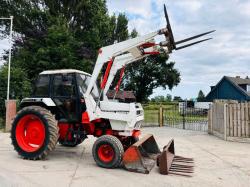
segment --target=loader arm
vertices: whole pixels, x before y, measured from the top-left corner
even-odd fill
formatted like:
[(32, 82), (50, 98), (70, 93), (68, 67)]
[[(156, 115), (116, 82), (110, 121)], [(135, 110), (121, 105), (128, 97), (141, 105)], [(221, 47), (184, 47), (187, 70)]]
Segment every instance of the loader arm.
[(126, 65), (130, 64), (131, 63), (139, 61), (139, 60), (144, 58), (144, 56), (139, 57), (137, 58), (133, 58), (133, 57), (129, 52), (128, 54), (122, 55), (116, 58), (112, 67), (110, 71), (108, 79), (105, 87), (103, 93), (104, 99), (106, 100), (108, 99), (106, 95), (116, 75), (119, 70), (126, 67)]
[[(118, 43), (108, 46), (104, 47), (99, 50), (99, 53), (96, 64), (93, 71), (91, 80), (86, 93), (86, 96), (90, 95), (92, 89), (95, 83), (96, 82), (104, 64), (111, 60), (113, 61), (113, 65), (119, 63), (122, 59), (122, 57), (118, 57), (125, 54), (130, 54), (128, 57), (128, 61), (135, 62), (139, 57), (143, 58), (148, 54), (144, 54), (139, 51), (139, 47), (144, 44), (153, 40), (154, 42), (154, 36), (155, 38), (158, 34), (159, 36), (159, 31), (157, 31), (143, 36), (132, 39), (127, 40), (123, 42)], [(118, 60), (115, 59), (118, 58)]]
[[(91, 121), (100, 118), (108, 119), (111, 123), (112, 129), (125, 132), (140, 128), (139, 122), (144, 120), (144, 116), (142, 106), (138, 103), (122, 103), (111, 101), (109, 101), (106, 95), (116, 74), (119, 70), (127, 65), (135, 62), (151, 55), (158, 55), (162, 53), (170, 54), (174, 50), (179, 50), (202, 42), (208, 40), (208, 39), (198, 41), (180, 46), (176, 46), (211, 33), (212, 31), (201, 34), (175, 42), (165, 5), (164, 10), (167, 26), (164, 28), (151, 33), (108, 46), (102, 47), (99, 51), (98, 57), (86, 92), (84, 96), (87, 112)], [(106, 65), (105, 73), (102, 79), (100, 92), (98, 101), (94, 99), (91, 94), (92, 91), (96, 85), (99, 76), (102, 70), (105, 65)], [(162, 34), (164, 39), (160, 42), (156, 44), (156, 37)], [(117, 86), (121, 83), (121, 79), (120, 79)]]
[[(165, 28), (159, 31), (153, 32), (144, 36), (139, 37), (122, 42), (107, 46), (100, 49), (96, 64), (89, 84), (86, 92), (84, 96), (88, 114), (89, 114), (90, 120), (93, 120), (102, 117), (103, 115), (108, 116), (113, 115), (100, 109), (99, 102), (101, 101), (96, 101), (91, 97), (91, 92), (97, 81), (99, 75), (104, 65), (108, 62), (105, 74), (107, 76), (103, 78), (102, 82), (100, 99), (102, 94), (107, 102), (106, 94), (109, 89), (112, 82), (116, 74), (120, 69), (128, 64), (135, 62), (148, 56), (152, 54), (159, 54), (163, 51), (167, 52), (167, 50), (162, 47), (158, 47), (155, 43), (154, 38), (159, 35), (163, 34), (168, 31)], [(126, 104), (120, 103), (121, 108), (127, 108)], [(127, 117), (121, 114), (121, 119), (128, 118), (128, 115)], [(130, 110), (123, 109), (128, 112)], [(119, 114), (115, 117), (118, 118)]]

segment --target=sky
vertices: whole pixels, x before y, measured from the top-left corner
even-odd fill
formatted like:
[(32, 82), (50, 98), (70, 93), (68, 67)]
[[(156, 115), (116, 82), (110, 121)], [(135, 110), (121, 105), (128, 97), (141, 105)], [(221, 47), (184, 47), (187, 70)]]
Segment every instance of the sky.
[(166, 23), (163, 13), (163, 4), (166, 3), (175, 39), (177, 41), (190, 36), (211, 30), (216, 30), (216, 32), (210, 35), (214, 39), (182, 50), (172, 52), (170, 56), (170, 61), (176, 62), (176, 68), (181, 72), (181, 81), (179, 85), (171, 91), (159, 88), (155, 90), (153, 96), (170, 94), (173, 96), (180, 96), (184, 99), (196, 98), (200, 89), (206, 94), (210, 91), (210, 86), (215, 85), (224, 76), (240, 76), (244, 78), (250, 75), (250, 0), (167, 0), (125, 0), (107, 0), (109, 12), (110, 14), (124, 12), (129, 19), (129, 30), (136, 28), (138, 32), (142, 35), (159, 29), (165, 27)]
[[(181, 83), (171, 91), (160, 88), (156, 89), (151, 97), (159, 95), (165, 96), (170, 93), (173, 96), (181, 96), (183, 99), (196, 98), (200, 89), (206, 94), (210, 91), (210, 86), (214, 85), (224, 76), (238, 76), (245, 77), (250, 75), (250, 0), (159, 0), (107, 0), (108, 9), (110, 15), (124, 12), (127, 16), (129, 20), (129, 30), (136, 28), (140, 35), (149, 33), (165, 27), (166, 24), (163, 11), (163, 4), (167, 2), (167, 7), (175, 39), (177, 41), (190, 36), (211, 30), (217, 30), (212, 34), (213, 40), (208, 41), (185, 49), (173, 52), (170, 56), (170, 61), (176, 62), (176, 67), (181, 73)], [(0, 58), (3, 50), (8, 48), (8, 41), (3, 39), (0, 43)]]

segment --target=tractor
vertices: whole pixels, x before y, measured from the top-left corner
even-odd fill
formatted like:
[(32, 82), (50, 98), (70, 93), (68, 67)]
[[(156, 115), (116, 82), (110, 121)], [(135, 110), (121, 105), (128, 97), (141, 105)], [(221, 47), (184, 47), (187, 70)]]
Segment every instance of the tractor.
[[(117, 72), (120, 72), (120, 78), (115, 88), (116, 92), (118, 91), (124, 75), (124, 70), (127, 65), (138, 61), (152, 55), (159, 55), (162, 53), (170, 54), (173, 50), (178, 50), (208, 40), (208, 39), (197, 41), (183, 46), (177, 47), (176, 45), (186, 42), (213, 32), (212, 31), (201, 34), (176, 42), (174, 39), (166, 8), (164, 7), (167, 23), (167, 27), (142, 36), (101, 48), (98, 53), (98, 57), (92, 74), (91, 75), (82, 71), (72, 69), (52, 70), (44, 71), (40, 73), (37, 80), (31, 97), (22, 99), (20, 106), (20, 110), (12, 122), (11, 138), (14, 148), (22, 158), (32, 160), (43, 159), (55, 148), (58, 142), (63, 146), (70, 147), (74, 147), (80, 144), (90, 135), (97, 137), (92, 149), (92, 155), (97, 165), (104, 168), (115, 168), (125, 163), (128, 169), (143, 171), (137, 168), (136, 164), (129, 163), (133, 157), (133, 152), (130, 148), (134, 146), (141, 147), (138, 151), (145, 152), (139, 156), (147, 154), (159, 154), (159, 149), (152, 136), (148, 136), (140, 141), (139, 138), (141, 125), (144, 119), (144, 113), (141, 103), (123, 103), (108, 99), (107, 94)], [(157, 43), (155, 39), (159, 35), (164, 37), (163, 41)], [(149, 170), (149, 167), (145, 166), (144, 172)]]

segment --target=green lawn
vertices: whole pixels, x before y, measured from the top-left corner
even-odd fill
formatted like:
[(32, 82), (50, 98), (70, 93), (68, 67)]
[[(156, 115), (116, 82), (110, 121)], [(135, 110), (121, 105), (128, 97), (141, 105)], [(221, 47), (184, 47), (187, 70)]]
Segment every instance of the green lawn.
[[(167, 122), (167, 121), (174, 122), (172, 121), (178, 122), (182, 122), (183, 120), (183, 116), (181, 112), (179, 112), (178, 108), (178, 104), (173, 103), (175, 104), (166, 105), (162, 105), (162, 106), (164, 110), (164, 121)], [(158, 124), (159, 111), (160, 105), (144, 105), (144, 114), (145, 120), (144, 120), (146, 124), (150, 123), (154, 124)], [(202, 121), (206, 121), (207, 119), (207, 115), (193, 112), (192, 116), (189, 112), (185, 113), (185, 120), (188, 124), (188, 122)]]
[(144, 110), (144, 119), (145, 123), (158, 123), (158, 120), (159, 112), (156, 108), (155, 110)]

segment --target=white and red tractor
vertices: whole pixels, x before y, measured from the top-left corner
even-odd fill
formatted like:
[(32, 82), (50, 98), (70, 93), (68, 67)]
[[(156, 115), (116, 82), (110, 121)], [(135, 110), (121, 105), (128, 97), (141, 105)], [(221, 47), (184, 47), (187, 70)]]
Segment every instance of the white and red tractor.
[[(142, 36), (101, 48), (93, 71), (92, 75), (81, 71), (69, 69), (42, 71), (39, 75), (31, 97), (22, 99), (20, 106), (20, 110), (13, 121), (12, 126), (11, 137), (14, 148), (22, 158), (34, 160), (45, 158), (56, 146), (58, 142), (64, 146), (74, 147), (81, 143), (90, 135), (98, 138), (93, 146), (92, 153), (94, 159), (99, 166), (106, 168), (114, 168), (120, 166), (126, 154), (123, 152), (128, 150), (130, 146), (137, 142), (140, 134), (140, 128), (144, 118), (143, 106), (139, 103), (123, 103), (108, 99), (106, 95), (112, 83), (117, 72), (120, 71), (121, 76), (116, 88), (117, 92), (123, 76), (124, 69), (127, 65), (138, 61), (151, 55), (158, 55), (162, 53), (168, 54), (175, 50), (181, 49), (201, 42), (208, 39), (199, 41), (179, 47), (175, 45), (200, 37), (213, 31), (201, 34), (175, 43), (166, 10), (167, 27)], [(159, 149), (152, 141), (152, 137), (149, 136), (145, 139), (137, 146), (153, 148), (153, 152), (157, 153)], [(163, 35), (164, 41), (156, 43), (155, 36)], [(103, 67), (106, 69), (99, 84), (98, 78), (102, 72)], [(137, 166), (133, 165), (133, 170), (138, 170)]]

